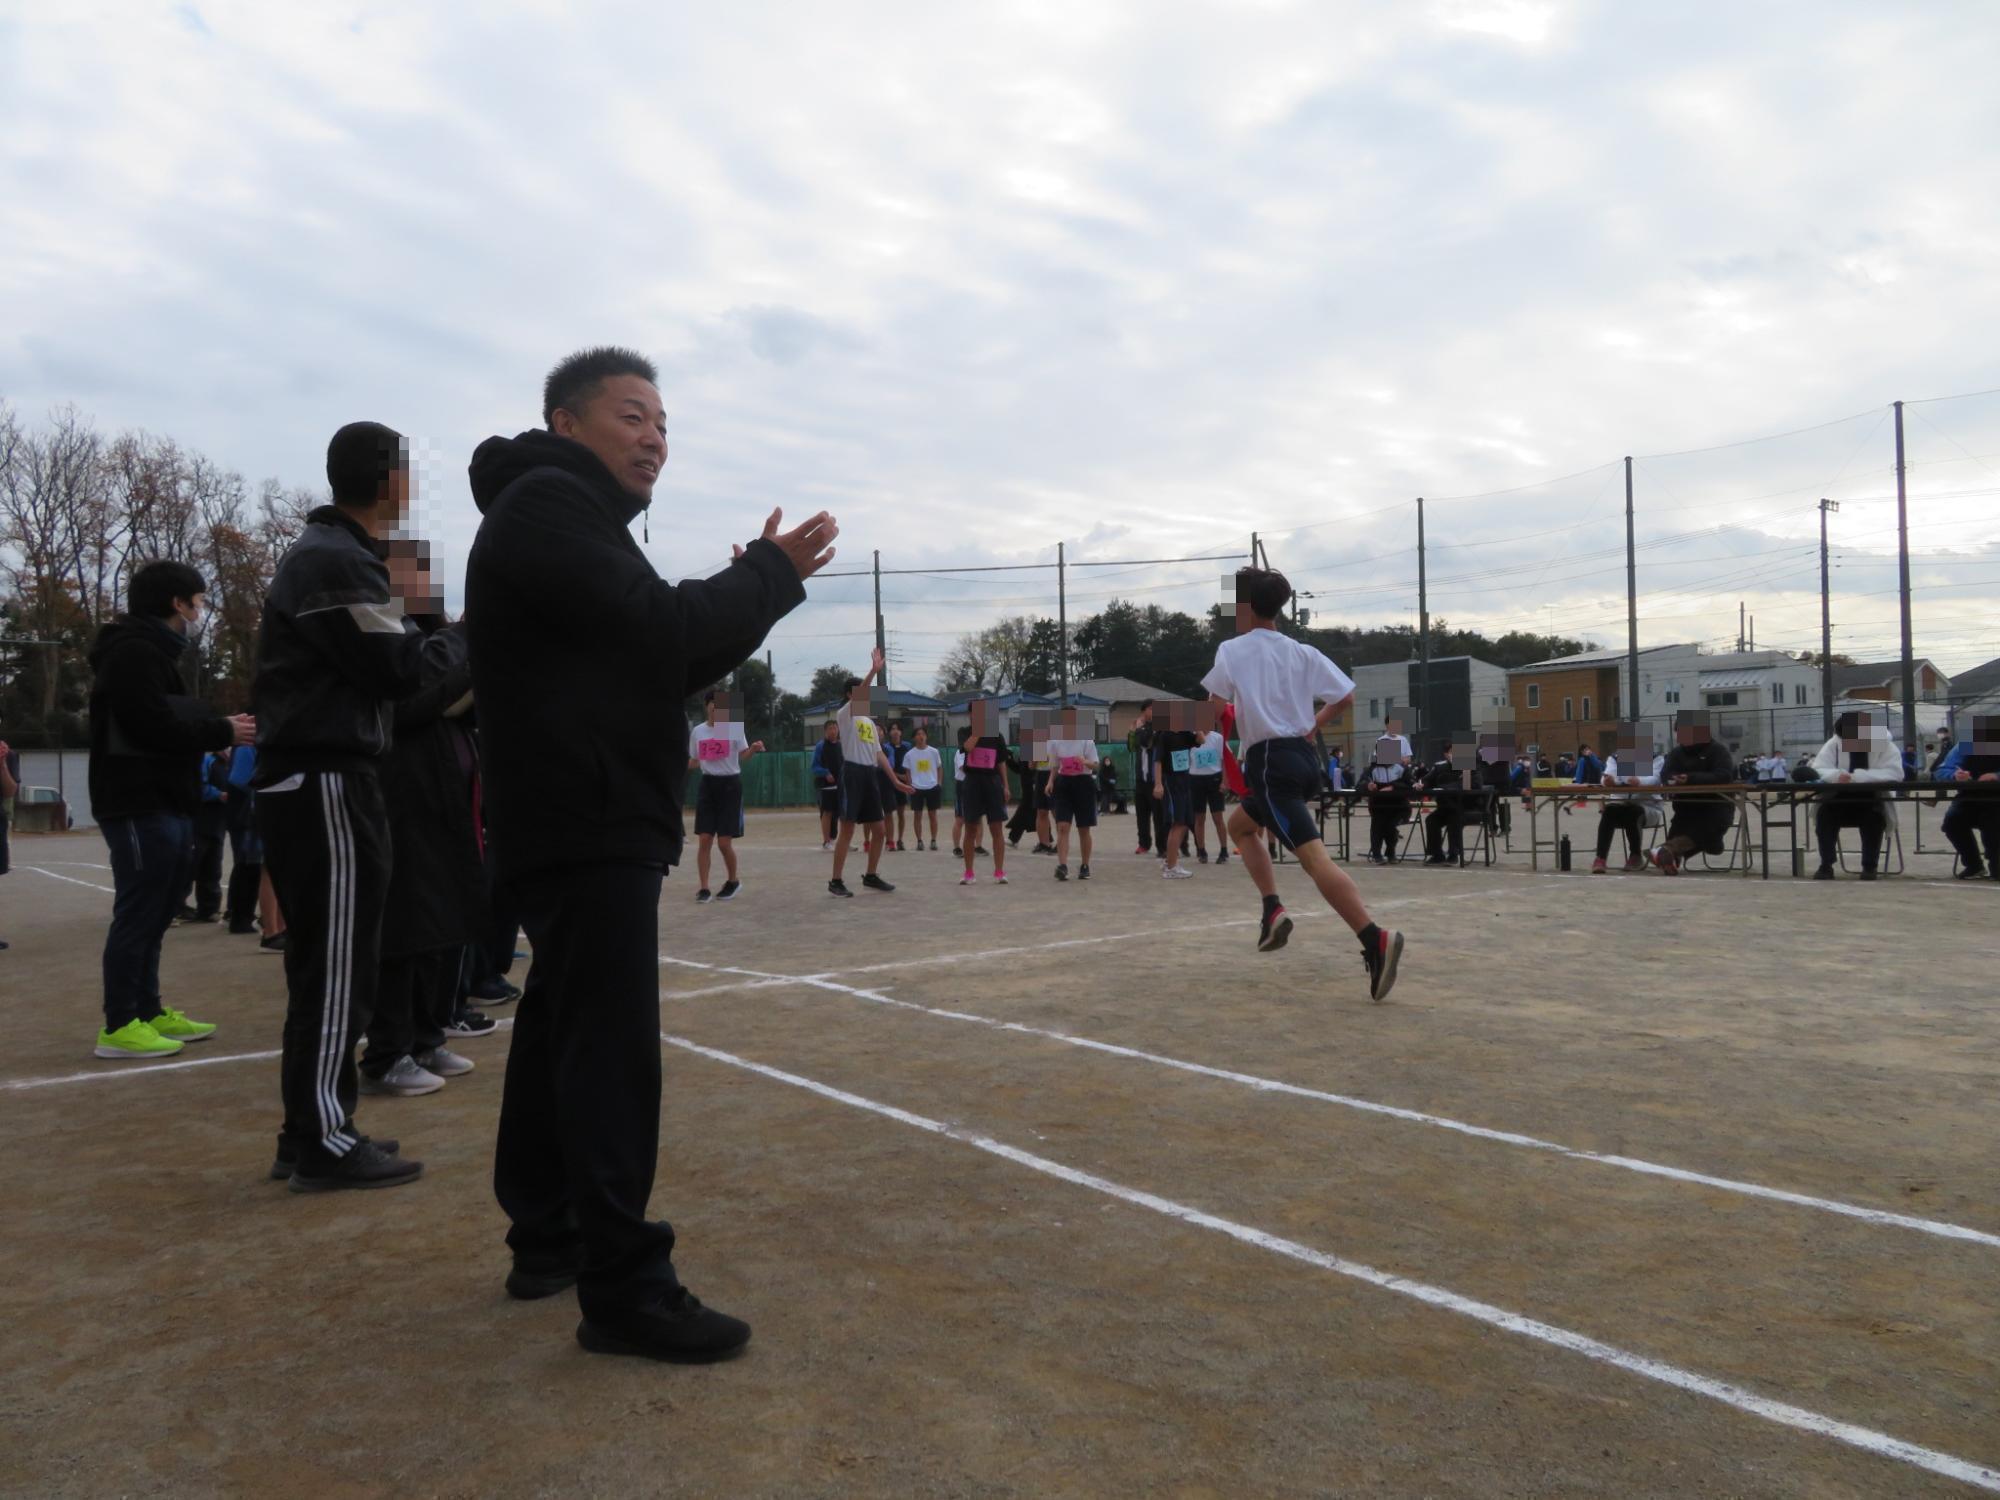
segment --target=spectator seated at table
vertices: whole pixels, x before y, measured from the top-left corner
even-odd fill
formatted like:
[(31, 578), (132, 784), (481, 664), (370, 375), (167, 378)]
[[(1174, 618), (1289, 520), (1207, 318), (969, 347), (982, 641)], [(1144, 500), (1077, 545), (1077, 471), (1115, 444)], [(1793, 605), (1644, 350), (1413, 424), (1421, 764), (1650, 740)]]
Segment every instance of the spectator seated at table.
[(1809, 784), (1817, 782), (1821, 777), (1812, 762), (1811, 753), (1802, 751), (1797, 761), (1791, 768), (1790, 779), (1794, 784)]
[(1814, 824), (1820, 857), (1814, 880), (1833, 880), (1839, 830), (1850, 826), (1859, 829), (1862, 848), (1861, 880), (1876, 880), (1884, 831), (1895, 816), (1894, 807), (1878, 791), (1882, 784), (1904, 781), (1904, 761), (1888, 731), (1868, 712), (1853, 710), (1836, 718), (1835, 733), (1822, 747), (1814, 761), (1822, 787)]
[[(1431, 866), (1462, 862), (1464, 815), (1467, 804), (1465, 772), (1455, 763), (1452, 740), (1437, 741), (1433, 760), (1422, 769), (1420, 784), (1433, 803), (1433, 808), (1424, 818), (1426, 852), (1424, 863)], [(1449, 856), (1445, 853), (1447, 836), (1449, 841)]]
[[(1591, 874), (1605, 873), (1613, 835), (1622, 832), (1627, 846), (1626, 871), (1644, 868), (1643, 846), (1645, 829), (1661, 827), (1665, 821), (1665, 806), (1661, 796), (1633, 793), (1602, 799)], [(1621, 725), (1620, 738), (1606, 741), (1601, 785), (1609, 787), (1659, 787), (1660, 779), (1653, 767), (1649, 732), (1644, 724)]]
[[(2000, 716), (1981, 715), (1973, 717), (1971, 739), (1954, 744), (1938, 763), (1932, 780), (1960, 786), (1943, 820), (1943, 832), (1960, 857), (1959, 879), (1971, 879), (1987, 874), (2000, 881)], [(1984, 843), (1984, 862), (1979, 850)]]
[[(1665, 874), (1678, 875), (1681, 865), (1696, 852), (1719, 856), (1726, 851), (1726, 835), (1734, 820), (1734, 804), (1725, 796), (1683, 792), (1672, 797), (1672, 812), (1664, 842), (1653, 854), (1653, 864)], [(1661, 784), (1671, 789), (1729, 785), (1737, 779), (1736, 765), (1728, 747), (1715, 741), (1707, 710), (1683, 709), (1675, 714), (1675, 748), (1667, 755), (1661, 770)]]
[(1386, 731), (1376, 742), (1361, 787), (1370, 811), (1369, 863), (1392, 863), (1397, 859), (1398, 829), (1408, 819), (1411, 792), (1410, 765), (1412, 753), (1409, 741), (1401, 732), (1400, 720), (1390, 720)]

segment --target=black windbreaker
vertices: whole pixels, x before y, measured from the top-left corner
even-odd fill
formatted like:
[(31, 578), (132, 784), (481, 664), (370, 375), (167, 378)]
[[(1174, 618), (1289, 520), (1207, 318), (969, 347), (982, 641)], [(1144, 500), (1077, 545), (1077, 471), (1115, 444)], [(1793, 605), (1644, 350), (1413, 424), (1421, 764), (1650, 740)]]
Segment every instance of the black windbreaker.
[(468, 560), (466, 615), (480, 728), (485, 814), (502, 879), (566, 865), (620, 861), (669, 866), (680, 856), (688, 726), (681, 705), (689, 692), (717, 681), (753, 655), (773, 625), (805, 598), (798, 572), (780, 549), (760, 537), (715, 577), (670, 585), (659, 577), (627, 529), (642, 506), (583, 444), (539, 430), (481, 443), (469, 467), (474, 498), (484, 515)]
[(253, 689), (258, 754), (254, 783), (259, 789), (304, 770), (352, 770), (373, 766), (390, 746), (393, 704), (462, 663), (466, 641), (457, 626), (426, 634), (392, 601), (388, 571), (367, 531), (335, 506), (312, 510), (303, 533), (280, 561), (264, 605)]
[(185, 638), (158, 619), (127, 615), (102, 627), (87, 656), (94, 674), (89, 710), (91, 748), (88, 777), (93, 815), (98, 821), (166, 812), (193, 817), (200, 799), (202, 752), (228, 747), (234, 735), (228, 720), (189, 697), (177, 663), (187, 646)]

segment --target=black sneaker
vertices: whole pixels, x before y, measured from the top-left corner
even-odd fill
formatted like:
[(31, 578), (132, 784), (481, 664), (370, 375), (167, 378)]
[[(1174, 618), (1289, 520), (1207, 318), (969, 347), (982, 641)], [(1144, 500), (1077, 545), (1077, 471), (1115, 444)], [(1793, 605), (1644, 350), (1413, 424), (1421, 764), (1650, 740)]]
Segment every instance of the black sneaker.
[(1227, 863), (1229, 859), (1229, 854), (1227, 850), (1223, 850), (1216, 855), (1215, 863), (1219, 866)]
[(1816, 881), (1830, 881), (1835, 879), (1834, 867), (1830, 865), (1820, 865), (1811, 878)]
[(1282, 905), (1272, 910), (1264, 913), (1261, 919), (1257, 947), (1260, 952), (1274, 951), (1285, 946), (1294, 924)]
[(699, 889), (695, 898), (697, 904), (705, 904), (711, 901), (712, 897), (711, 891), (708, 888), (704, 887)]
[(1864, 868), (1860, 873), (1858, 878), (1862, 881), (1875, 881), (1879, 878), (1877, 870)]
[(726, 1358), (740, 1351), (750, 1339), (751, 1329), (747, 1323), (706, 1307), (695, 1296), (683, 1289), (672, 1294), (656, 1307), (624, 1317), (615, 1325), (594, 1323), (586, 1317), (575, 1330), (578, 1342), (590, 1352), (631, 1355), (678, 1363), (706, 1363)]
[(543, 1254), (516, 1253), (504, 1286), (507, 1294), (516, 1300), (537, 1300), (558, 1294), (576, 1284), (582, 1267), (582, 1252), (580, 1248), (567, 1252), (551, 1252)]
[(1206, 850), (1202, 849), (1197, 851), (1196, 857), (1197, 863), (1206, 866), (1209, 862), (1209, 857)]
[(873, 873), (866, 873), (862, 879), (862, 884), (869, 889), (885, 892), (893, 891), (895, 887), (877, 874)]
[(286, 950), (286, 936), (283, 932), (261, 938), (259, 942), (259, 948), (263, 951), (281, 954)]
[(441, 1028), (446, 1036), (463, 1038), (489, 1035), (498, 1029), (498, 1021), (475, 1009), (466, 1009)]
[(341, 1158), (308, 1167), (304, 1162), (296, 1163), (290, 1179), (290, 1190), (297, 1193), (390, 1187), (416, 1181), (423, 1173), (423, 1163), (406, 1159), (384, 1150), (381, 1144), (365, 1139)]
[(1031, 852), (1037, 855), (1055, 856), (1058, 852), (1055, 846), (1039, 842)]
[(1058, 881), (1067, 881), (1069, 877), (1068, 868), (1066, 864), (1059, 863), (1056, 867), (1054, 874), (1054, 878)]
[(491, 1005), (511, 1003), (520, 999), (522, 991), (501, 975), (491, 975), (469, 989), (467, 998)]
[(1965, 880), (1981, 878), (1987, 873), (1984, 864), (1974, 864), (1972, 865), (1963, 865), (1955, 875), (1956, 879)]
[(1090, 864), (1084, 863), (1079, 866), (1078, 877), (1079, 880), (1086, 880), (1090, 878)]
[[(297, 1158), (296, 1147), (281, 1136), (278, 1142), (272, 1165), (268, 1175), (272, 1181), (287, 1181), (294, 1174)], [(392, 1157), (398, 1152), (400, 1142), (393, 1139), (380, 1139), (372, 1143)], [(362, 1137), (365, 1142), (372, 1138)]]
[(731, 879), (726, 881), (716, 894), (714, 899), (718, 901), (728, 901), (734, 899), (740, 891), (741, 887), (739, 881)]
[(851, 898), (853, 893), (846, 885), (842, 879), (836, 878), (829, 880), (827, 887), (828, 893), (834, 896)]
[(1380, 929), (1374, 946), (1364, 948), (1362, 956), (1369, 974), (1371, 999), (1377, 1001), (1384, 1000), (1393, 987), (1404, 942), (1403, 934)]

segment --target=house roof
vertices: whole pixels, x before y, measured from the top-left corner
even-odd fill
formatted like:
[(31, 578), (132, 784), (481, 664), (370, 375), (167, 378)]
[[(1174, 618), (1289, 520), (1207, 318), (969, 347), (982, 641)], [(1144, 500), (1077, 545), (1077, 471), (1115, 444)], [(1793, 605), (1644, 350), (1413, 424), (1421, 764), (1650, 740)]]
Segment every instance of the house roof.
[[(985, 696), (1002, 710), (1020, 707), (1058, 707), (1061, 703), (1056, 695), (1025, 691), (1016, 691), (1001, 695), (959, 694), (941, 706), (953, 713), (963, 712), (975, 696)], [(1069, 706), (1074, 707), (1111, 707), (1109, 700), (1073, 690), (1069, 695)]]
[[(1901, 657), (1883, 661), (1867, 662), (1833, 666), (1833, 686), (1837, 696), (1858, 687), (1877, 686), (1887, 683), (1900, 684), (1901, 672)], [(1913, 670), (1929, 666), (1936, 675), (1948, 684), (1952, 682), (1926, 658), (1916, 656), (1913, 660)]]
[(2000, 658), (1996, 658), (1959, 674), (1951, 679), (1951, 696), (1955, 699), (1980, 699), (2000, 689)]
[(1072, 699), (1083, 693), (1113, 704), (1142, 701), (1149, 698), (1163, 701), (1174, 700), (1179, 696), (1123, 676), (1110, 676), (1081, 681), (1072, 685)]
[[(928, 695), (900, 689), (875, 689), (892, 709), (922, 709), (943, 710), (946, 706), (944, 700)], [(839, 709), (842, 700), (834, 699), (820, 704), (810, 705), (803, 711), (805, 715), (832, 714)]]
[(1700, 688), (1705, 691), (1750, 689), (1763, 687), (1768, 679), (1762, 671), (1736, 671), (1712, 672), (1704, 670), (1700, 675)]
[[(1510, 669), (1510, 674), (1575, 667), (1615, 666), (1624, 662), (1628, 655), (1627, 648), (1605, 648), (1545, 660)], [(1692, 643), (1676, 643), (1646, 648), (1642, 647), (1638, 653), (1640, 657), (1666, 652), (1687, 652), (1697, 649)]]

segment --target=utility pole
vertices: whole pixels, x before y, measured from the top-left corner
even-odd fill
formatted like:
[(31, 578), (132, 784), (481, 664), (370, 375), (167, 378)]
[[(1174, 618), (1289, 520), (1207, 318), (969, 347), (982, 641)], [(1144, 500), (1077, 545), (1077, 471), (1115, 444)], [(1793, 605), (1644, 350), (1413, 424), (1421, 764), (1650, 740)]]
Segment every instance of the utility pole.
[(1429, 626), (1427, 602), (1427, 580), (1423, 497), (1417, 497), (1417, 549), (1419, 572), (1419, 673), (1416, 697), (1415, 726), (1420, 734), (1429, 728), (1427, 711), (1429, 706)]
[(1639, 673), (1636, 602), (1636, 559), (1634, 535), (1633, 460), (1628, 455), (1624, 460), (1626, 551), (1628, 598), (1628, 643), (1627, 662), (1629, 702), (1621, 705), (1624, 711), (1620, 717), (1636, 723), (1640, 717), (1640, 678)]
[(873, 583), (875, 648), (884, 653), (884, 662), (880, 684), (885, 691), (888, 686), (888, 672), (884, 624), (881, 605), (880, 557), (879, 549), (873, 552)]
[(1059, 541), (1057, 566), (1058, 576), (1058, 617), (1059, 631), (1058, 654), (1059, 704), (1066, 709), (1068, 705), (1066, 598), (1066, 573), (1065, 544)]
[(1823, 704), (1823, 737), (1831, 739), (1833, 731), (1833, 675), (1830, 657), (1830, 592), (1829, 583), (1828, 514), (1839, 510), (1839, 503), (1823, 497), (1819, 502), (1820, 520), (1820, 567), (1822, 622), (1821, 680)]
[(1915, 713), (1916, 694), (1913, 648), (1910, 570), (1908, 540), (1905, 447), (1903, 416), (1904, 403), (1899, 399), (1894, 405), (1901, 631), (1901, 679), (1904, 714), (1903, 737), (1906, 744), (1916, 738)]

